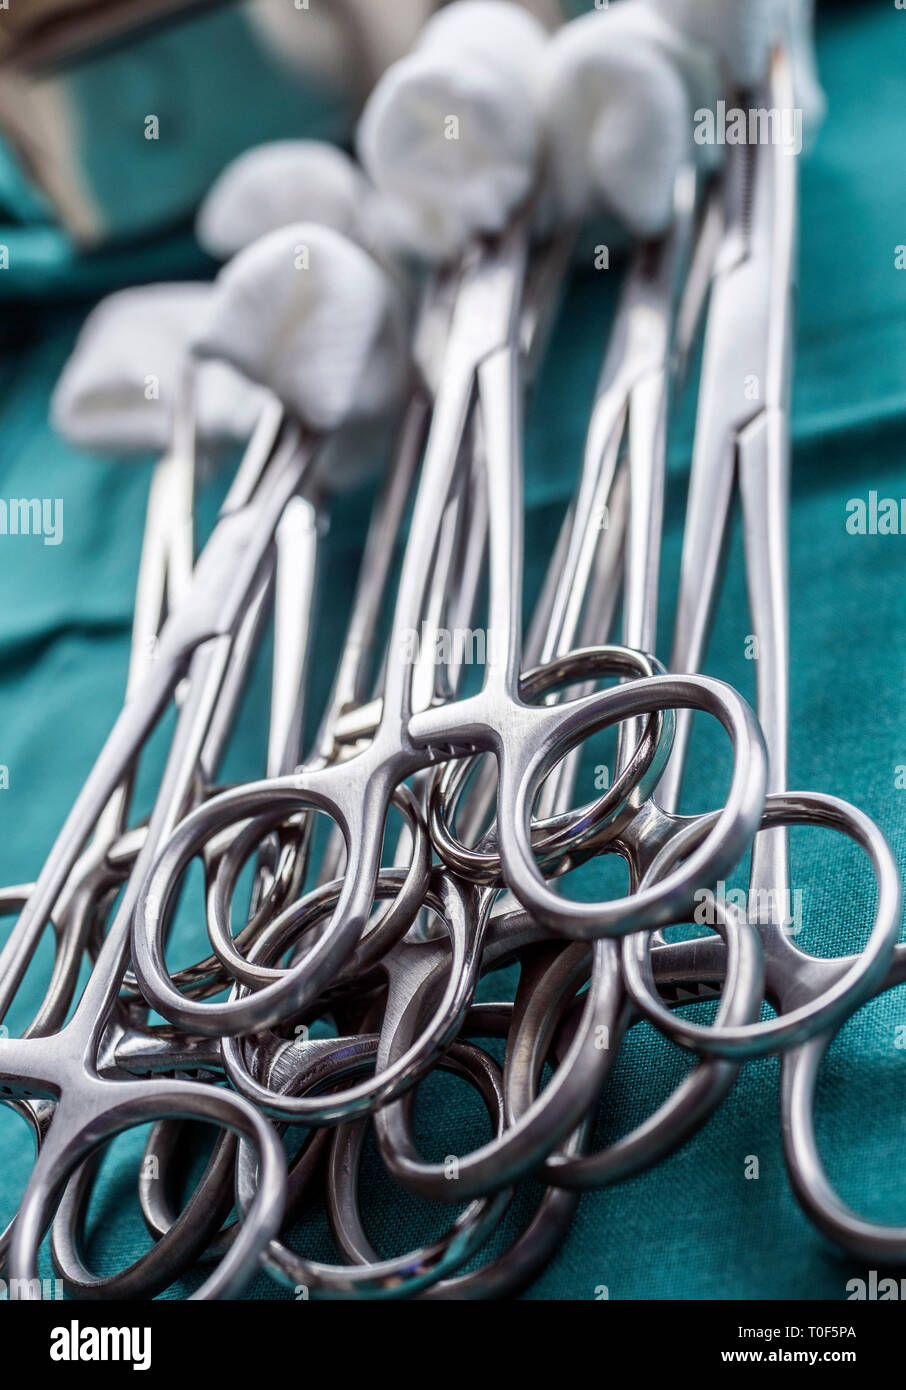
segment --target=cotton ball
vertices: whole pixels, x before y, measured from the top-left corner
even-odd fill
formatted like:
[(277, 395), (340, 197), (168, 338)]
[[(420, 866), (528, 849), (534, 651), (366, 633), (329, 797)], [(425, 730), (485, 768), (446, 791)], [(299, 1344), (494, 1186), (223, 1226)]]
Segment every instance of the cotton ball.
[(366, 107), (359, 129), (359, 148), (362, 161), (389, 207), (399, 205), (397, 226), (408, 234), (415, 250), (431, 259), (444, 260), (457, 253), (472, 235), (499, 233), (531, 188), (538, 151), (537, 129), (521, 110), (519, 92), (503, 73), (482, 62), (455, 69), (444, 59), (417, 52), (388, 70)]
[(355, 164), (341, 149), (321, 141), (287, 141), (265, 144), (249, 150), (230, 163), (215, 182), (201, 206), (196, 223), (196, 237), (204, 249), (215, 258), (225, 260), (270, 231), (301, 221), (322, 223), (356, 240), (362, 240), (362, 222), (369, 196), (367, 182)]
[(287, 408), (314, 431), (329, 431), (348, 421), (382, 415), (400, 398), (407, 379), (406, 318), (396, 286), (368, 253), (334, 230), (308, 222), (274, 231), (243, 250), (219, 274), (207, 317), (195, 342), (198, 356), (221, 358), (277, 395)]
[(542, 25), (524, 9), (502, 0), (460, 0), (437, 11), (423, 28), (415, 46), (416, 50), (455, 57), (461, 62), (490, 62), (518, 82), (526, 85), (529, 95), (536, 90), (542, 77), (549, 38)]
[(397, 207), (396, 227), (419, 254), (438, 261), (453, 256), (474, 234), (498, 234), (532, 189), (542, 141), (536, 104), (547, 38), (541, 26), (522, 10), (490, 0), (465, 0), (443, 10), (427, 25), (415, 51), (389, 68), (376, 86), (362, 114), (358, 132), (359, 156), (375, 187), (390, 208)]
[(575, 219), (600, 210), (615, 214), (636, 237), (661, 234), (672, 222), (675, 178), (692, 151), (690, 97), (679, 68), (662, 47), (646, 36), (641, 25), (612, 24), (619, 11), (586, 15), (564, 27), (551, 43), (545, 97), (551, 155), (551, 184), (559, 215)]
[[(174, 411), (189, 355), (191, 337), (211, 300), (212, 288), (209, 284), (158, 284), (120, 291), (103, 300), (88, 316), (58, 382), (51, 401), (51, 419), (58, 432), (75, 445), (98, 452), (124, 455), (165, 452), (172, 439)], [(263, 393), (224, 363), (199, 371), (195, 384), (196, 431), (202, 443), (242, 438), (250, 432), (263, 402)]]

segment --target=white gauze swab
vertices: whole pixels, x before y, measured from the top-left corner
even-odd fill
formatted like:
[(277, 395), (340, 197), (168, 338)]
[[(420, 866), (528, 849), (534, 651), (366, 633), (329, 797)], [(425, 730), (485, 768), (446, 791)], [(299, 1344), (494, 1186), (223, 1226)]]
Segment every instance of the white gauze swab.
[(388, 207), (399, 214), (398, 233), (413, 251), (437, 261), (454, 256), (474, 235), (499, 233), (532, 187), (542, 147), (538, 103), (547, 42), (546, 30), (525, 11), (499, 0), (462, 0), (440, 11), (425, 28), (414, 51), (389, 68), (377, 84), (363, 112), (358, 131), (358, 149), (363, 166)]
[(201, 358), (221, 358), (278, 397), (287, 410), (314, 431), (324, 433), (381, 420), (401, 401), (408, 379), (407, 317), (398, 286), (367, 252), (335, 230), (309, 222), (273, 231), (242, 251), (220, 272), (205, 323), (196, 338), (195, 351)]
[(270, 231), (301, 222), (315, 222), (332, 228), (361, 243), (368, 241), (368, 207), (373, 194), (360, 168), (340, 149), (324, 142), (302, 140), (273, 142), (250, 149), (229, 164), (214, 183), (199, 210), (196, 221), (196, 237), (203, 248), (216, 259), (226, 260)]
[[(210, 284), (178, 283), (146, 286), (116, 292), (99, 303), (88, 315), (51, 399), (51, 420), (58, 432), (76, 446), (104, 454), (130, 456), (164, 452), (171, 443), (175, 409), (193, 336), (214, 294)], [(228, 363), (211, 361), (198, 369), (195, 380), (196, 430), (200, 443), (215, 445), (248, 438), (266, 399), (261, 389), (244, 379)]]
[(692, 115), (697, 106), (717, 97), (717, 73), (707, 54), (691, 47), (685, 39), (645, 6), (629, 1), (610, 10), (590, 13), (566, 25), (551, 42), (544, 87), (545, 112), (550, 148), (550, 184), (559, 215), (570, 219), (601, 212), (613, 214), (635, 237), (660, 235), (672, 222), (675, 176), (699, 151), (692, 139)]

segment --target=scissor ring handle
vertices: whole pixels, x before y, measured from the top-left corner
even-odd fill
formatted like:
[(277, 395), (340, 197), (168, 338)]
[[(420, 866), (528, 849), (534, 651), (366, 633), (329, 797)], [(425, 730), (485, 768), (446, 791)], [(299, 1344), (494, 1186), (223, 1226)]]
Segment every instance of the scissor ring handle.
[[(35, 1102), (3, 1097), (0, 1103), (20, 1116), (30, 1128), (34, 1137), (36, 1156), (40, 1149), (45, 1135), (51, 1122), (54, 1107), (51, 1101)], [(0, 1271), (5, 1268), (15, 1226), (15, 1215), (0, 1233)]]
[(280, 1141), (269, 1123), (238, 1096), (218, 1088), (188, 1081), (143, 1082), (102, 1080), (85, 1071), (79, 1091), (64, 1090), (19, 1207), (10, 1250), (9, 1269), (30, 1298), (37, 1281), (38, 1252), (45, 1231), (50, 1224), (65, 1185), (80, 1166), (109, 1141), (126, 1130), (165, 1116), (185, 1117), (225, 1127), (250, 1142), (257, 1156), (259, 1181), (255, 1203), (222, 1260), (191, 1298), (198, 1300), (238, 1298), (255, 1275), (261, 1255), (280, 1228), (285, 1204), (285, 1161)]
[(213, 954), (223, 967), (227, 981), (239, 979), (253, 987), (277, 977), (269, 971), (265, 977), (249, 966), (242, 949), (254, 942), (263, 927), (282, 906), (280, 899), (288, 896), (289, 883), (278, 880), (234, 938), (232, 928), (232, 901), (241, 872), (252, 855), (261, 849), (262, 844), (282, 828), (287, 828), (288, 822), (265, 816), (248, 822), (217, 858), (210, 875), (205, 899), (207, 931)]
[[(531, 1284), (562, 1244), (578, 1203), (577, 1195), (551, 1187), (545, 1190), (528, 1224), (504, 1251), (477, 1268), (449, 1274), (415, 1294), (416, 1299), (427, 1301), (500, 1298), (512, 1296)], [(339, 1251), (354, 1263), (373, 1264), (378, 1258), (364, 1229), (361, 1212), (359, 1155), (367, 1130), (367, 1121), (359, 1120), (336, 1128), (331, 1137), (328, 1190), (330, 1223)], [(512, 1021), (512, 1003), (472, 1005), (466, 1019), (460, 1038), (497, 1036), (507, 1038)], [(588, 1128), (587, 1123), (568, 1142), (568, 1149), (575, 1152)]]
[[(267, 1273), (278, 1282), (318, 1298), (351, 1300), (383, 1298), (396, 1299), (411, 1297), (459, 1269), (484, 1244), (498, 1224), (513, 1197), (511, 1191), (505, 1190), (471, 1202), (456, 1218), (448, 1231), (425, 1247), (390, 1259), (333, 1266), (308, 1260), (279, 1241), (272, 1241), (263, 1262)], [(470, 1082), (480, 1093), (496, 1133), (500, 1133), (505, 1119), (500, 1069), (489, 1055), (472, 1044), (456, 1041), (437, 1061), (437, 1066)], [(254, 1196), (258, 1177), (247, 1146), (240, 1144), (237, 1179), (237, 1202), (240, 1212)], [(370, 1054), (350, 1059), (347, 1050), (338, 1043), (335, 1064), (339, 1075), (366, 1065), (377, 1053), (378, 1039), (372, 1035)], [(339, 1136), (349, 1132), (364, 1134), (368, 1119), (358, 1119), (338, 1129), (333, 1144), (343, 1143)], [(338, 1212), (330, 1210), (332, 1225), (338, 1225)], [(361, 1144), (354, 1146), (353, 1158), (358, 1159)]]
[[(841, 1022), (877, 989), (890, 963), (899, 932), (902, 907), (902, 892), (896, 860), (882, 832), (868, 816), (840, 798), (813, 792), (786, 792), (768, 796), (760, 828), (805, 825), (839, 830), (865, 851), (877, 882), (878, 898), (872, 931), (865, 946), (825, 989), (820, 989), (807, 1002), (770, 1019), (746, 1024), (702, 1027), (671, 1013), (659, 998), (651, 969), (649, 935), (640, 932), (623, 943), (623, 970), (626, 986), (637, 1007), (661, 1032), (685, 1049), (733, 1059), (756, 1057), (799, 1043)], [(668, 845), (662, 865), (654, 861), (648, 874), (656, 879), (663, 866), (694, 847), (697, 840), (708, 833), (709, 816), (690, 826)]]
[[(708, 677), (671, 675), (633, 681), (544, 711), (551, 718), (530, 752), (521, 752), (506, 744), (501, 747), (498, 828), (506, 884), (524, 906), (551, 929), (573, 939), (592, 940), (659, 928), (681, 919), (691, 910), (697, 885), (727, 874), (746, 850), (760, 822), (767, 782), (767, 758), (762, 731), (748, 703), (731, 686)], [(567, 900), (545, 883), (531, 848), (531, 812), (539, 788), (553, 764), (594, 732), (626, 719), (684, 707), (712, 714), (729, 733), (734, 755), (731, 782), (725, 805), (709, 825), (708, 834), (683, 863), (659, 880), (618, 899), (593, 904)]]
[[(81, 1163), (69, 1179), (51, 1228), (51, 1256), (68, 1294), (85, 1300), (154, 1298), (204, 1255), (232, 1207), (232, 1179), (235, 1168), (235, 1136), (223, 1131), (192, 1194), (163, 1237), (127, 1267), (109, 1275), (96, 1275), (87, 1265), (83, 1251), (86, 1215), (103, 1154), (97, 1153)], [(159, 1189), (164, 1187), (164, 1175), (158, 1174), (148, 1185)]]
[[(138, 1190), (139, 1201), (146, 1226), (159, 1245), (167, 1241), (184, 1214), (175, 1209), (168, 1192), (167, 1173), (169, 1167), (176, 1164), (181, 1142), (188, 1126), (185, 1120), (164, 1119), (153, 1125), (146, 1144)], [(318, 1130), (311, 1133), (288, 1166), (283, 1227), (292, 1224), (309, 1198), (311, 1185), (318, 1173), (330, 1136), (330, 1130)], [(224, 1131), (217, 1139), (211, 1158), (224, 1151), (223, 1163), (215, 1167), (210, 1163), (193, 1191), (190, 1201), (216, 1208), (225, 1201), (228, 1214), (234, 1199), (235, 1177), (235, 1142), (233, 1136)], [(213, 1238), (198, 1258), (206, 1262), (221, 1258), (240, 1228), (234, 1219), (227, 1225), (215, 1230)], [(156, 1161), (158, 1176), (154, 1179), (145, 1173), (145, 1164), (150, 1157)]]
[[(424, 899), (445, 925), (450, 936), (450, 958), (445, 986), (429, 1017), (405, 1050), (369, 1077), (338, 1092), (306, 1094), (304, 1081), (293, 1083), (291, 1094), (278, 1093), (253, 1076), (245, 1061), (243, 1039), (224, 1039), (221, 1046), (226, 1072), (235, 1088), (269, 1115), (291, 1123), (332, 1124), (384, 1105), (413, 1087), (432, 1066), (458, 1032), (471, 999), (478, 976), (481, 946), (491, 900), (485, 900), (484, 911), (477, 911), (474, 897), (440, 873)], [(256, 946), (256, 953), (282, 954), (291, 940), (291, 925), (278, 932), (276, 922)], [(328, 913), (339, 892), (339, 884), (328, 885), (332, 893), (321, 892), (321, 911)], [(387, 895), (394, 889), (378, 881), (379, 894)]]
[[(684, 1144), (717, 1109), (738, 1076), (739, 1064), (705, 1056), (671, 1093), (646, 1119), (608, 1146), (593, 1153), (560, 1151), (550, 1154), (537, 1176), (552, 1185), (578, 1191), (599, 1189), (642, 1172)], [(757, 1017), (762, 999), (763, 972), (760, 942), (756, 931), (748, 922), (728, 913), (721, 932), (727, 943), (727, 971), (717, 1010), (716, 1023), (747, 1023)], [(525, 1045), (518, 1030), (513, 1040), (514, 1052), (529, 1050), (520, 1065), (506, 1071), (508, 1114), (521, 1114), (534, 1098), (544, 1057), (530, 1035)], [(612, 1057), (616, 1055), (627, 1027), (635, 1022), (621, 1011), (617, 1037), (607, 1040)], [(544, 983), (538, 985), (537, 1007), (543, 1008)]]
[[(816, 1084), (821, 1064), (837, 1030), (831, 1029), (784, 1053), (781, 1059), (781, 1111), (784, 1154), (789, 1177), (795, 1196), (806, 1214), (825, 1237), (857, 1259), (880, 1264), (906, 1265), (906, 1225), (891, 1225), (873, 1222), (861, 1216), (843, 1202), (831, 1186), (818, 1149), (815, 1127)], [(899, 944), (886, 978), (875, 996), (906, 982), (906, 945)]]
[[(201, 1000), (219, 992), (231, 984), (232, 978), (214, 953), (174, 971), (171, 978), (174, 985), (180, 992)], [(291, 826), (293, 817), (264, 815), (243, 825), (230, 845), (213, 858), (215, 863), (214, 876), (223, 871), (236, 854), (241, 856), (243, 843), (259, 845), (263, 839)], [(281, 893), (288, 895), (292, 892), (292, 872), (277, 880), (268, 894), (268, 900), (237, 935), (234, 943), (237, 949), (243, 948), (254, 938), (264, 921), (272, 898)], [(142, 992), (131, 969), (125, 972), (121, 994), (127, 998), (143, 1000)], [(121, 846), (135, 834), (137, 826), (115, 843), (109, 856), (118, 866), (122, 861)], [(103, 942), (103, 930), (98, 930), (95, 953)], [(206, 854), (205, 871), (209, 872), (210, 862)], [(221, 787), (218, 792), (229, 790)]]
[[(409, 788), (402, 784), (393, 792), (392, 803), (404, 817), (412, 834), (412, 853), (405, 877), (379, 922), (368, 930), (350, 962), (357, 972), (368, 968), (370, 955), (375, 960), (408, 929), (422, 905), (428, 887), (431, 857), (426, 825), (420, 805)], [(244, 857), (233, 856), (227, 877), (217, 875), (207, 898), (207, 929), (213, 951), (236, 982), (255, 989), (284, 977), (286, 970), (261, 963), (262, 950), (241, 954), (233, 937), (231, 927), (231, 900), (245, 858), (254, 851), (257, 838), (243, 842)], [(284, 923), (292, 927), (305, 910), (306, 896), (286, 906), (273, 920), (281, 923), (278, 933), (283, 935)], [(250, 942), (254, 945), (262, 930), (260, 926)]]
[[(33, 1037), (56, 1031), (63, 1023), (77, 985), (82, 959), (84, 940), (89, 928), (87, 922), (76, 938), (66, 922), (61, 924), (55, 910), (55, 915), (48, 923), (55, 935), (55, 945), (53, 970), (42, 1000), (22, 1036)], [(22, 911), (34, 891), (35, 884), (8, 885), (0, 889), (0, 918)], [(38, 943), (43, 937), (43, 931), (32, 945), (26, 957), (14, 957), (13, 968), (21, 979), (33, 959)], [(19, 986), (18, 981), (9, 1001), (10, 1006)], [(0, 1014), (0, 1023), (6, 1015), (5, 1011)], [(0, 961), (5, 952), (0, 947)]]
[[(628, 762), (600, 798), (574, 811), (532, 822), (532, 845), (541, 867), (547, 871), (582, 848), (595, 849), (618, 832), (629, 802), (643, 785), (642, 800), (656, 784), (672, 745), (673, 719), (670, 711), (653, 713), (646, 722), (644, 732)], [(452, 830), (456, 810), (475, 760), (467, 757), (440, 765), (433, 773), (428, 794), (429, 826), (434, 847), (446, 865), (472, 882), (497, 885), (502, 881), (503, 869), (500, 854), (492, 850), (467, 847)], [(649, 655), (621, 646), (576, 649), (522, 674), (519, 685), (521, 699), (531, 703), (559, 687), (581, 680), (614, 676), (627, 678), (650, 677), (664, 669)]]
[[(394, 762), (377, 749), (373, 758), (367, 752), (341, 766), (328, 766), (238, 787), (217, 796), (190, 812), (162, 847), (145, 883), (133, 920), (132, 943), (133, 968), (146, 999), (160, 1014), (189, 1032), (218, 1037), (259, 1032), (295, 1015), (318, 998), (334, 981), (365, 932), (373, 907), (373, 888), (379, 873), (381, 843), (371, 830), (378, 817), (382, 827), (399, 778)], [(331, 923), (305, 954), (279, 977), (250, 994), (235, 995), (225, 1002), (192, 1000), (179, 992), (168, 969), (164, 952), (165, 934), (176, 891), (189, 864), (219, 830), (262, 815), (287, 816), (310, 807), (324, 812), (337, 822), (346, 844), (347, 862), (341, 891)]]
[[(424, 1163), (417, 1150), (412, 1130), (409, 1096), (381, 1108), (374, 1116), (375, 1131), (384, 1164), (398, 1183), (418, 1196), (447, 1203), (493, 1192), (538, 1169), (549, 1153), (579, 1127), (605, 1081), (613, 1059), (595, 1044), (599, 1029), (615, 1034), (623, 996), (620, 988), (619, 955), (615, 942), (600, 938), (591, 948), (591, 978), (574, 1037), (548, 1084), (524, 1112), (510, 1122), (502, 1135), (459, 1159), (457, 1183), (448, 1182), (443, 1164)], [(387, 1046), (388, 1061), (405, 1049), (418, 1022), (418, 1010), (411, 1006), (397, 1023)]]

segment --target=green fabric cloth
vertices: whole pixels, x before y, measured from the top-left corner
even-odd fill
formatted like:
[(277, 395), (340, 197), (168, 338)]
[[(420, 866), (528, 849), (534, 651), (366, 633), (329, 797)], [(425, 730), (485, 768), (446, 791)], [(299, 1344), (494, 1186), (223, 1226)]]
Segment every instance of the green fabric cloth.
[[(817, 150), (802, 170), (801, 310), (795, 390), (792, 567), (791, 783), (851, 798), (878, 821), (906, 865), (906, 818), (897, 770), (906, 764), (903, 537), (848, 535), (845, 504), (851, 497), (902, 496), (902, 432), (906, 409), (906, 272), (895, 269), (896, 246), (906, 243), (900, 118), (905, 18), (886, 1), (823, 11), (819, 55), (830, 113)], [(35, 875), (121, 704), (149, 464), (116, 465), (78, 454), (53, 438), (46, 417), (48, 395), (83, 316), (35, 272), (46, 297), (5, 326), (10, 347), (0, 367), (0, 495), (64, 498), (64, 543), (54, 548), (28, 537), (0, 538), (0, 762), (9, 768), (9, 790), (0, 791), (0, 882), (22, 882)], [(722, 1109), (686, 1146), (653, 1170), (616, 1188), (585, 1196), (559, 1253), (527, 1297), (593, 1300), (604, 1285), (613, 1299), (844, 1298), (847, 1280), (864, 1272), (857, 1262), (830, 1250), (796, 1207), (785, 1177), (778, 1126), (778, 1061), (749, 1063)], [(906, 1222), (903, 1165), (905, 1051), (896, 1046), (898, 1025), (906, 1024), (906, 992), (899, 988), (861, 1010), (844, 1028), (820, 1075), (818, 1140), (831, 1178), (845, 1199), (870, 1218)], [(577, 279), (566, 305), (528, 426), (528, 591), (535, 591), (578, 467), (586, 416), (617, 282), (614, 273)], [(829, 832), (797, 831), (792, 834), (793, 885), (802, 890), (805, 925), (799, 942), (819, 954), (840, 954), (865, 942), (872, 906), (868, 873), (857, 852)], [(645, 1026), (638, 1026), (620, 1058), (597, 1127), (601, 1143), (640, 1122), (667, 1094), (692, 1063)], [(105, 1164), (91, 1214), (89, 1252), (98, 1273), (113, 1272), (147, 1246), (133, 1188), (141, 1134), (120, 1139)], [(452, 1215), (397, 1191), (369, 1148), (364, 1179), (367, 1230), (382, 1254), (399, 1253), (443, 1231)], [(367, 498), (342, 501), (328, 545), (314, 701), (324, 692), (361, 541)], [(464, 1083), (438, 1075), (421, 1087), (417, 1129), (426, 1158), (467, 1151), (489, 1133), (479, 1102)], [(708, 668), (753, 694), (744, 580), (737, 534)], [(693, 404), (686, 400), (673, 428), (664, 561), (661, 652), (670, 644)], [(19, 1117), (0, 1110), (0, 1222), (8, 1219), (29, 1170), (32, 1141)], [(225, 770), (228, 777), (259, 774), (262, 764), (266, 653)], [(294, 1231), (293, 1244), (315, 1259), (335, 1258), (325, 1219), (313, 1213)], [(705, 738), (696, 743), (688, 792), (690, 809), (714, 793)], [(485, 1256), (514, 1234), (538, 1195), (529, 1182)], [(28, 976), (32, 1004), (48, 976), (49, 946)], [(147, 805), (160, 741), (149, 752), (139, 802)], [(171, 244), (176, 272), (190, 273), (191, 247)], [(256, 1297), (292, 1297), (261, 1276), (251, 1292)], [(190, 914), (180, 959), (199, 943)], [(493, 998), (509, 979), (486, 982), (481, 997)], [(28, 1013), (19, 1002), (9, 1022), (14, 1034)], [(205, 514), (213, 516), (217, 486), (205, 495)], [(745, 1176), (752, 1155), (760, 1161), (757, 1181)]]

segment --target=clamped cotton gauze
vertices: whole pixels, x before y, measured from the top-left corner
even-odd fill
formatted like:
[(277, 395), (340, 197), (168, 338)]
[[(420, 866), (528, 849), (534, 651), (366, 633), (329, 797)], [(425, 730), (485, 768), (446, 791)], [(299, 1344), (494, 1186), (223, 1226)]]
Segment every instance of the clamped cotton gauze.
[(413, 52), (390, 67), (377, 84), (363, 112), (358, 131), (358, 150), (363, 166), (385, 201), (387, 216), (396, 213), (399, 242), (432, 261), (452, 258), (475, 235), (499, 233), (531, 190), (537, 174), (543, 144), (539, 104), (548, 37), (542, 26), (521, 8), (494, 0), (464, 0), (439, 12), (425, 27)]

